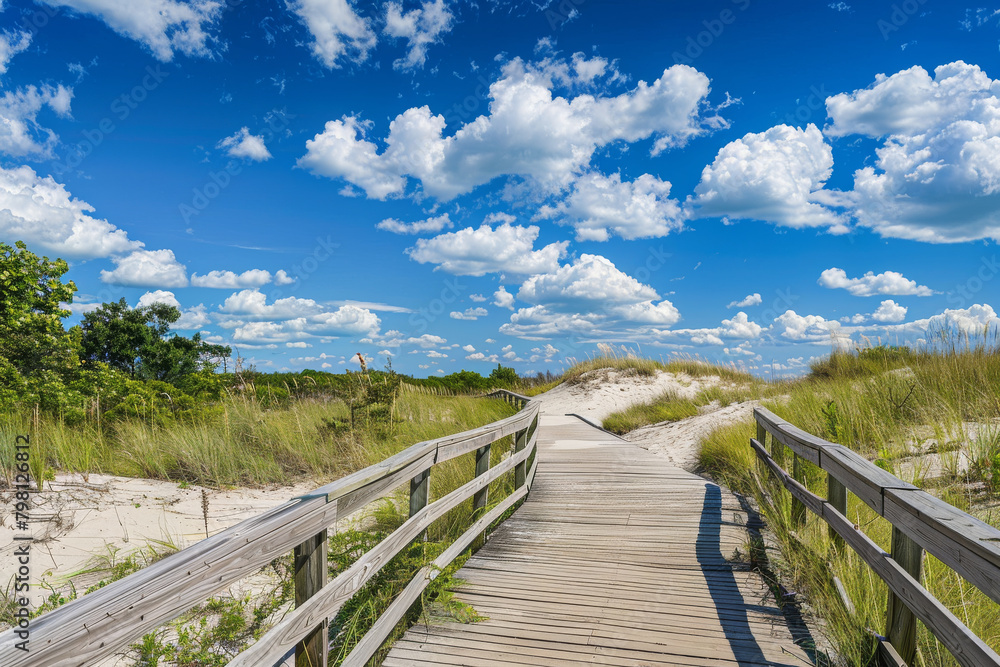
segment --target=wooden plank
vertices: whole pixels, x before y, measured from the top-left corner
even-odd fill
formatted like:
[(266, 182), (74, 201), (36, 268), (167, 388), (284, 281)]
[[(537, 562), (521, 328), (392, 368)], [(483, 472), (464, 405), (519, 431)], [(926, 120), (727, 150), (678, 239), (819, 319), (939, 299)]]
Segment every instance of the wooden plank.
[[(842, 515), (846, 517), (847, 511), (847, 489), (834, 475), (827, 473), (827, 502), (833, 507)], [(828, 526), (829, 536), (836, 549), (841, 549), (844, 545), (844, 541), (836, 532), (832, 527)]]
[(884, 515), (884, 505), (883, 494), (890, 489), (917, 489), (913, 485), (902, 481), (890, 473), (876, 466), (854, 451), (839, 445), (831, 445), (823, 449), (820, 466), (837, 479), (848, 489), (880, 515)]
[[(293, 557), (295, 605), (300, 606), (319, 591), (328, 581), (328, 532), (324, 530), (295, 547)], [(295, 646), (295, 667), (315, 667), (328, 664), (328, 622), (325, 618)]]
[(758, 457), (778, 480), (804, 508), (807, 508), (817, 514), (821, 514), (824, 500), (808, 491), (808, 489), (794, 479), (773, 460), (761, 444), (752, 438), (751, 445)]
[(346, 494), (337, 499), (337, 510), (339, 516), (348, 516), (373, 501), (383, 498), (400, 485), (427, 470), (434, 464), (435, 452), (431, 450), (404, 467), (382, 478), (369, 483)]
[(993, 600), (1000, 603), (1000, 530), (987, 524), (925, 492), (917, 490), (890, 490), (885, 493), (885, 516), (893, 525), (898, 526), (914, 541), (978, 588)]
[[(904, 663), (913, 664), (916, 653), (917, 636), (916, 617), (900, 598), (890, 591), (887, 604), (886, 637), (902, 659)], [(891, 557), (915, 582), (920, 582), (924, 550), (893, 525), (891, 543)]]
[(831, 507), (822, 515), (855, 551), (868, 563), (879, 577), (885, 581), (890, 589), (938, 639), (952, 654), (960, 664), (970, 667), (980, 667), (984, 665), (1000, 665), (1000, 656), (974, 634), (956, 617), (907, 573), (905, 569), (849, 521)]
[(438, 576), (442, 570), (452, 563), (491, 523), (497, 519), (527, 493), (527, 489), (523, 488), (512, 493), (499, 504), (481, 517), (430, 565), (421, 569), (342, 662), (342, 667), (363, 667), (382, 644), (430, 582)]
[(804, 431), (787, 422), (765, 408), (758, 407), (753, 410), (755, 420), (780, 443), (790, 449), (796, 454), (815, 464), (819, 465), (819, 451), (825, 446), (833, 444)]
[(306, 602), (287, 615), (257, 642), (229, 663), (229, 667), (250, 667), (263, 664), (273, 664), (303, 637), (318, 620), (334, 616), (342, 605), (393, 557), (435, 521), (485, 486), (523, 461), (531, 450), (525, 450), (502, 462), (485, 474), (474, 479), (443, 497), (419, 510), (388, 537), (364, 555)]

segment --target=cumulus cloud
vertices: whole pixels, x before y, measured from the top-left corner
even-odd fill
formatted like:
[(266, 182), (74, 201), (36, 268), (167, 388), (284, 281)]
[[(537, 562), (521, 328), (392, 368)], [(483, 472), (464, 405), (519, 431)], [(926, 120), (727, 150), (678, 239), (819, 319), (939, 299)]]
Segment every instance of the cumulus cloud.
[(879, 322), (900, 322), (904, 320), (907, 312), (907, 308), (902, 306), (891, 300), (884, 300), (872, 315), (873, 319)]
[(269, 271), (257, 269), (251, 269), (240, 274), (230, 271), (224, 271), (214, 270), (205, 275), (191, 274), (191, 285), (197, 287), (227, 289), (235, 289), (257, 287), (270, 283), (273, 279)]
[(360, 62), (366, 60), (370, 50), (376, 45), (377, 37), (370, 25), (370, 21), (360, 16), (348, 0), (286, 0), (287, 7), (296, 14), (306, 27), (313, 39), (310, 46), (314, 56), (328, 68), (339, 68), (341, 59), (345, 58)]
[(124, 253), (140, 248), (144, 244), (129, 239), (126, 232), (105, 221), (88, 215), (95, 209), (86, 202), (73, 198), (66, 188), (51, 177), (41, 177), (29, 167), (22, 166), (11, 169), (0, 168), (0, 236), (12, 240), (22, 240), (31, 246), (65, 257), (92, 258)]
[(457, 311), (452, 311), (449, 316), (453, 319), (460, 320), (475, 321), (479, 318), (488, 315), (487, 309), (480, 307), (474, 307), (461, 312)]
[(804, 130), (780, 124), (762, 133), (749, 133), (721, 148), (712, 164), (704, 168), (693, 198), (688, 200), (696, 216), (762, 220), (793, 228), (826, 227), (833, 233), (845, 233), (847, 221), (843, 214), (835, 212), (831, 206), (839, 204), (839, 194), (823, 189), (833, 167), (832, 150), (817, 127), (810, 123)]
[(909, 280), (899, 273), (894, 271), (886, 271), (877, 275), (870, 271), (858, 278), (848, 278), (845, 270), (834, 267), (822, 272), (817, 284), (830, 289), (844, 289), (854, 296), (897, 295), (932, 296), (935, 292), (928, 287), (919, 285), (913, 280)]
[(237, 133), (222, 140), (217, 144), (216, 149), (225, 150), (227, 155), (231, 157), (246, 159), (259, 162), (269, 160), (272, 156), (266, 147), (263, 135), (251, 135), (247, 127), (242, 127)]
[(412, 259), (418, 262), (439, 264), (438, 268), (454, 274), (479, 276), (493, 272), (504, 272), (516, 274), (531, 274), (542, 273), (556, 269), (560, 258), (565, 255), (568, 242), (556, 242), (534, 251), (534, 243), (540, 231), (537, 226), (515, 226), (506, 222), (494, 229), (489, 224), (483, 224), (477, 230), (471, 227), (427, 239), (419, 239), (415, 246), (406, 250)]
[(959, 61), (937, 67), (933, 76), (919, 66), (887, 76), (880, 74), (869, 88), (833, 96), (826, 101), (831, 123), (825, 130), (829, 136), (861, 135), (884, 139), (873, 164), (855, 171), (851, 205), (856, 221), (884, 236), (932, 242), (961, 242), (985, 238), (1000, 239), (1000, 81), (990, 79), (979, 67)]
[(762, 296), (758, 293), (755, 293), (748, 295), (741, 300), (732, 302), (727, 305), (727, 308), (742, 307), (747, 307), (759, 305), (762, 303)]
[(441, 231), (446, 228), (452, 228), (453, 224), (450, 219), (447, 212), (442, 215), (411, 223), (407, 223), (392, 218), (384, 219), (376, 225), (377, 229), (398, 234), (436, 233)]
[(823, 342), (831, 340), (831, 333), (840, 327), (838, 322), (827, 320), (820, 316), (814, 315), (798, 315), (794, 310), (787, 310), (776, 318), (771, 328), (773, 332), (788, 340), (797, 341)]
[(154, 291), (149, 291), (142, 295), (138, 300), (137, 307), (141, 308), (149, 306), (155, 303), (162, 303), (179, 309), (181, 305), (172, 291), (156, 290)]
[(99, 277), (103, 282), (126, 286), (175, 288), (188, 286), (186, 267), (177, 261), (172, 250), (163, 249), (161, 250), (137, 250), (126, 256), (111, 258), (116, 267), (113, 271), (102, 270)]
[(220, 17), (226, 2), (219, 0), (190, 0), (186, 2), (175, 0), (131, 0), (127, 3), (116, 0), (39, 0), (50, 6), (68, 8), (77, 13), (96, 16), (116, 32), (143, 44), (161, 61), (171, 61), (176, 51), (191, 56), (204, 56), (210, 54), (209, 44), (216, 38), (209, 33)]
[(634, 181), (622, 181), (619, 173), (606, 176), (596, 172), (588, 172), (574, 181), (570, 194), (556, 205), (547, 205), (540, 208), (534, 219), (555, 219), (558, 223), (575, 227), (577, 240), (607, 241), (612, 233), (626, 239), (660, 237), (682, 227), (683, 218), (679, 202), (669, 197), (671, 183), (645, 173)]
[(46, 106), (61, 117), (69, 118), (73, 89), (60, 85), (56, 86), (44, 85), (40, 87), (33, 86), (6, 92), (0, 99), (0, 151), (14, 157), (29, 156), (39, 158), (52, 157), (52, 150), (58, 143), (59, 139), (55, 132), (40, 125), (36, 120), (39, 113)]
[(610, 260), (598, 255), (583, 254), (571, 264), (565, 265), (550, 273), (530, 276), (522, 285), (517, 295), (520, 300), (536, 305), (520, 309), (511, 315), (510, 322), (501, 326), (501, 332), (524, 337), (548, 336), (573, 332), (594, 332), (615, 330), (644, 325), (668, 327), (680, 320), (679, 312), (667, 299), (654, 303), (660, 297), (653, 288), (620, 271)]
[(222, 327), (234, 328), (233, 340), (263, 343), (282, 343), (315, 336), (335, 336), (376, 335), (380, 327), (381, 320), (368, 309), (348, 304), (334, 310), (311, 299), (288, 297), (268, 303), (264, 294), (256, 290), (245, 290), (233, 294), (218, 308), (220, 315), (216, 317)]
[(10, 31), (3, 31), (0, 35), (0, 75), (6, 74), (10, 60), (17, 54), (27, 49), (30, 44), (32, 37), (31, 33), (22, 31), (15, 33)]
[(365, 191), (369, 198), (383, 199), (404, 194), (408, 176), (418, 180), (424, 192), (445, 202), (503, 175), (520, 177), (547, 192), (561, 192), (588, 166), (596, 149), (616, 141), (631, 142), (653, 138), (653, 153), (684, 143), (690, 138), (726, 123), (717, 117), (702, 118), (699, 111), (709, 90), (707, 76), (690, 67), (675, 64), (651, 84), (641, 81), (631, 91), (612, 97), (581, 94), (571, 99), (553, 95), (552, 82), (517, 59), (506, 64), (501, 78), (489, 87), (490, 111), (458, 129), (454, 134), (444, 137), (445, 116), (433, 114), (428, 106), (409, 108), (390, 123), (384, 151), (366, 137), (373, 124), (350, 116), (327, 122), (323, 132), (306, 142), (307, 152), (297, 163), (317, 175), (344, 179)]
[(437, 42), (441, 36), (451, 30), (453, 16), (444, 0), (434, 0), (424, 3), (419, 7), (407, 12), (403, 11), (401, 4), (389, 1), (385, 6), (386, 12), (384, 34), (393, 38), (406, 40), (408, 49), (406, 57), (396, 60), (393, 65), (395, 69), (409, 69), (421, 67), (425, 64), (428, 46)]
[(514, 310), (514, 296), (510, 293), (506, 291), (505, 287), (502, 285), (494, 292), (493, 299), (493, 304), (499, 307)]

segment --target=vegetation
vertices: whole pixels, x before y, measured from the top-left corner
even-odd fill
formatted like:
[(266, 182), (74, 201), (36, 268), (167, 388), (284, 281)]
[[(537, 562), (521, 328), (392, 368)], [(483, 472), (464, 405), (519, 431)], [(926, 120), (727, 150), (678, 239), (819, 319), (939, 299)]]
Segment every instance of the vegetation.
[[(605, 427), (623, 433), (645, 424), (682, 418), (711, 402), (763, 398), (764, 406), (804, 430), (854, 449), (887, 470), (996, 526), (1000, 526), (1000, 385), (1000, 354), (994, 337), (978, 340), (942, 333), (924, 349), (878, 345), (838, 352), (812, 365), (810, 374), (798, 380), (772, 383), (746, 378), (719, 385), (690, 399), (667, 394), (650, 405), (636, 407), (607, 418)], [(845, 664), (868, 665), (875, 647), (869, 629), (884, 630), (887, 587), (851, 549), (835, 550), (828, 537), (826, 523), (809, 512), (804, 526), (793, 522), (790, 495), (758, 472), (755, 456), (747, 442), (757, 434), (749, 415), (747, 421), (717, 429), (702, 442), (700, 464), (707, 473), (732, 489), (755, 498), (779, 546), (780, 554), (771, 554), (780, 576), (790, 588), (800, 591), (822, 620), (822, 629)], [(924, 586), (992, 647), (1000, 650), (1000, 607), (933, 557), (925, 556)], [(891, 525), (851, 495), (847, 516), (884, 549), (889, 550)], [(921, 624), (919, 646), (922, 665), (952, 665), (957, 663)], [(803, 463), (804, 483), (816, 494), (826, 497), (826, 475), (820, 468)], [(834, 577), (841, 582), (854, 609), (848, 610), (834, 583)], [(641, 368), (654, 364), (625, 361), (622, 366)]]

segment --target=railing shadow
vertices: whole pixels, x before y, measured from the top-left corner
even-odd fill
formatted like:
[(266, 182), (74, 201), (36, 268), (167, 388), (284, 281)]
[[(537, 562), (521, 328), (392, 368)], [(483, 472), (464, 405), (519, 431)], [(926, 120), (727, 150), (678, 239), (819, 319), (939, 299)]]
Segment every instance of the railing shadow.
[(744, 601), (734, 572), (721, 550), (722, 494), (720, 487), (714, 484), (706, 484), (704, 501), (696, 544), (697, 560), (702, 570), (723, 631), (738, 665), (742, 667), (759, 667), (763, 665), (778, 665), (782, 667), (801, 667), (801, 663), (776, 663), (766, 657), (758, 644), (751, 627), (748, 612), (750, 606), (764, 611), (761, 605), (749, 605)]

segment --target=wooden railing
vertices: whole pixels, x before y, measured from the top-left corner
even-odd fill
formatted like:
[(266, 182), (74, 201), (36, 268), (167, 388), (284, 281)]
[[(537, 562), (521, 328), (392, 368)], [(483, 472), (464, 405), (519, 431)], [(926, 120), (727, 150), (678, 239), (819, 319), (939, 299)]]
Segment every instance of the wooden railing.
[[(924, 549), (1000, 604), (1000, 531), (881, 469), (848, 448), (824, 440), (799, 429), (763, 408), (754, 409), (758, 437), (749, 441), (764, 468), (770, 471), (793, 496), (792, 518), (797, 521), (804, 521), (806, 509), (825, 519), (836, 545), (848, 544), (889, 587), (885, 636), (879, 639), (880, 662), (891, 665), (912, 664), (916, 649), (916, 620), (920, 620), (963, 666), (1000, 665), (1000, 657), (920, 584)], [(848, 490), (892, 524), (891, 553), (887, 553), (846, 517)], [(802, 483), (802, 460), (809, 461), (827, 472), (828, 493), (825, 499), (810, 492)], [(781, 467), (786, 446), (794, 454), (792, 475)], [(770, 434), (770, 451), (764, 446)]]
[[(172, 620), (221, 589), (253, 573), (276, 558), (294, 551), (295, 609), (228, 665), (245, 667), (277, 664), (294, 652), (296, 667), (326, 665), (328, 623), (342, 605), (389, 561), (447, 512), (472, 497), (475, 510), (473, 524), (431, 564), (421, 569), (342, 664), (364, 666), (431, 580), (460, 554), (498, 518), (528, 493), (535, 471), (535, 451), (538, 403), (508, 391), (492, 393), (521, 406), (516, 415), (467, 432), (417, 444), (383, 461), (242, 522), (127, 577), (30, 621), (28, 652), (14, 648), (20, 639), (12, 629), (0, 635), (0, 667), (81, 667), (115, 654), (165, 622)], [(406, 481), (410, 482), (409, 520), (333, 580), (327, 581), (327, 529), (337, 520), (388, 494)], [(452, 492), (429, 503), (429, 478), (434, 465), (476, 451), (475, 478)], [(487, 511), (489, 484), (513, 469), (515, 478), (514, 492)], [(490, 445), (512, 434), (514, 438), (512, 455), (490, 469)]]

